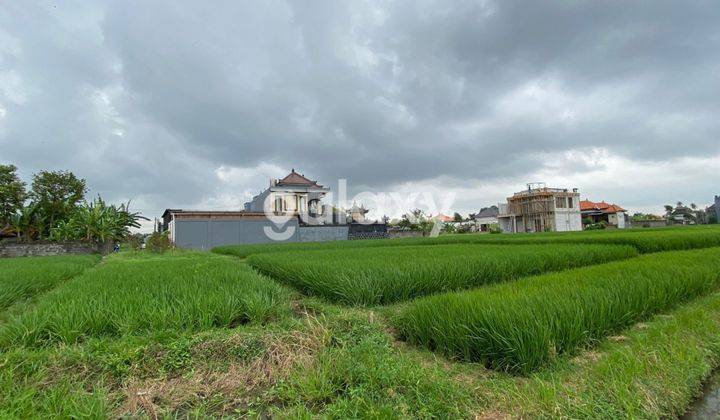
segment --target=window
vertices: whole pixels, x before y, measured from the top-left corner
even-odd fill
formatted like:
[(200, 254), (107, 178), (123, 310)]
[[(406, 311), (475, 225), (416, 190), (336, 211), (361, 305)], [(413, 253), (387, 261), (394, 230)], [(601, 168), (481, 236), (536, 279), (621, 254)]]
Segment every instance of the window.
[(565, 197), (556, 197), (556, 208), (566, 208), (566, 202)]
[(573, 208), (573, 199), (572, 197), (568, 197), (568, 208)]
[(275, 199), (275, 212), (282, 212), (283, 202), (283, 201), (282, 197), (278, 196), (276, 196)]

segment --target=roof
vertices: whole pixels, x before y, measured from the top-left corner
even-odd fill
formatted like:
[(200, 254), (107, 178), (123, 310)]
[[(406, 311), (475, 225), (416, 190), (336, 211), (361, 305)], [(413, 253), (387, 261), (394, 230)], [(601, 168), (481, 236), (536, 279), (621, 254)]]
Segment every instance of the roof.
[(454, 220), (454, 218), (453, 217), (442, 214), (438, 214), (435, 218), (443, 222), (450, 222)]
[(580, 200), (580, 207), (581, 211), (599, 211), (603, 213), (610, 213), (625, 212), (626, 210), (619, 206), (615, 204), (610, 204), (604, 201), (598, 202), (594, 202), (587, 200)]
[(322, 185), (320, 185), (315, 181), (311, 180), (307, 178), (303, 175), (296, 172), (293, 168), (290, 174), (281, 179), (279, 179), (275, 185), (278, 186), (302, 186), (322, 188)]
[(475, 218), (493, 217), (497, 217), (499, 213), (499, 210), (497, 206), (493, 205), (493, 206), (482, 208), (475, 216)]
[(246, 218), (265, 217), (264, 213), (260, 212), (239, 211), (231, 210), (227, 211), (223, 210), (194, 210), (172, 209), (166, 209), (162, 216), (164, 219), (167, 214), (175, 218)]

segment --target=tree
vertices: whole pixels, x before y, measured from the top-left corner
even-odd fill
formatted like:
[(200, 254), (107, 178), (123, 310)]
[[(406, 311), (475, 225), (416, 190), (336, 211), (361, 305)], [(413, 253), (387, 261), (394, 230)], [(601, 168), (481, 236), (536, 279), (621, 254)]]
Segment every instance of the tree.
[(32, 189), (30, 196), (33, 202), (39, 206), (39, 209), (47, 221), (47, 229), (42, 230), (40, 234), (47, 234), (51, 228), (57, 227), (60, 222), (66, 222), (70, 217), (79, 202), (83, 200), (86, 189), (86, 181), (76, 177), (71, 171), (43, 171), (33, 176)]
[(0, 164), (0, 232), (11, 224), (11, 219), (16, 212), (21, 209), (27, 197), (25, 187), (25, 183), (21, 181), (16, 172), (17, 168), (13, 165), (4, 165)]
[(51, 238), (55, 240), (81, 240), (110, 243), (122, 240), (130, 234), (129, 228), (133, 227), (138, 228), (140, 219), (149, 220), (138, 213), (130, 213), (129, 204), (113, 205), (108, 205), (98, 196), (94, 202), (80, 204), (67, 220), (60, 221), (57, 225), (51, 229)]
[(454, 213), (454, 218), (453, 218), (455, 222), (462, 222), (464, 220), (461, 214), (457, 212)]
[(669, 205), (665, 205), (664, 208), (667, 214), (671, 214), (674, 210), (673, 206)]
[(29, 205), (20, 207), (10, 218), (10, 228), (19, 240), (30, 241), (37, 238), (45, 226), (45, 220), (37, 204), (31, 203)]

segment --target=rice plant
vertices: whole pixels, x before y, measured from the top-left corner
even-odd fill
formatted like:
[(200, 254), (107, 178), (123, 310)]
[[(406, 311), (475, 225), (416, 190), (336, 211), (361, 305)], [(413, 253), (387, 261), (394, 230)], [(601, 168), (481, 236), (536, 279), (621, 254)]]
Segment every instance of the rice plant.
[(491, 235), (487, 234), (466, 234), (444, 235), (433, 238), (415, 238), (320, 242), (254, 244), (222, 246), (214, 248), (212, 252), (245, 258), (255, 254), (294, 251), (347, 249), (431, 245), (472, 243), (491, 244), (536, 244), (559, 243), (602, 244), (620, 244), (633, 246), (643, 253), (688, 249), (693, 249), (720, 246), (720, 225), (703, 225), (675, 227), (639, 229), (611, 229), (600, 231), (562, 232), (553, 232)]
[(54, 287), (64, 281), (80, 273), (87, 268), (99, 262), (99, 256), (93, 255), (80, 255), (78, 256), (38, 257), (26, 258), (8, 258), (0, 259), (0, 310), (5, 309), (17, 301), (29, 298)]
[(636, 256), (638, 252), (631, 246), (587, 245), (564, 244), (549, 246), (521, 245), (515, 246), (491, 245), (454, 244), (450, 245), (343, 249), (327, 251), (313, 251), (257, 254), (250, 257), (248, 263), (263, 273), (293, 285), (307, 293), (322, 296), (329, 300), (352, 305), (371, 305), (392, 303), (434, 293), (470, 288), (520, 277)]
[(279, 315), (283, 309), (287, 291), (276, 283), (256, 273), (244, 264), (231, 258), (197, 253), (186, 253), (176, 257), (150, 258), (112, 258), (40, 298), (33, 308), (10, 319), (0, 330), (0, 347), (16, 344), (35, 346), (54, 342), (75, 343), (89, 336), (116, 336), (162, 330), (183, 330), (194, 331), (217, 327), (232, 327), (242, 323), (267, 321)]
[(594, 345), (597, 341), (634, 323), (716, 289), (720, 284), (720, 247), (701, 250), (658, 253), (628, 260), (522, 279), (510, 284), (500, 284), (471, 291), (444, 294), (420, 299), (401, 309), (393, 321), (401, 338), (460, 359), (483, 362), (490, 368), (526, 373), (536, 370), (561, 355)]

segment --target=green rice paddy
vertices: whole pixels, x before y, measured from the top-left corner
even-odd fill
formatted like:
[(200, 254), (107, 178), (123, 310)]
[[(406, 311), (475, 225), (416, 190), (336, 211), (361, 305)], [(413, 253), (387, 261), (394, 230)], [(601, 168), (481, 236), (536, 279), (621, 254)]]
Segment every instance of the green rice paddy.
[(591, 346), (601, 339), (654, 314), (716, 290), (720, 284), (720, 247), (705, 250), (668, 252), (644, 256), (634, 259), (527, 278), (511, 283), (464, 292), (444, 294), (414, 301), (401, 310), (394, 323), (404, 339), (464, 360), (479, 361), (492, 368), (527, 373), (543, 366), (558, 356)]
[(30, 298), (52, 288), (66, 280), (75, 276), (98, 262), (100, 258), (94, 255), (81, 255), (77, 256), (20, 258), (10, 258), (0, 259), (0, 310), (4, 309), (18, 301)]
[(610, 245), (560, 244), (551, 246), (539, 245), (495, 245), (451, 244), (452, 245), (356, 248), (321, 251), (252, 254), (247, 263), (259, 271), (308, 293), (321, 296), (335, 302), (353, 305), (376, 305), (403, 301), (433, 293), (471, 288), (521, 277), (637, 256), (637, 251), (632, 246)]
[(187, 330), (196, 331), (216, 327), (228, 327), (251, 322), (265, 322), (278, 315), (280, 304), (288, 295), (282, 287), (258, 274), (245, 265), (227, 257), (191, 253), (175, 257), (112, 259), (103, 263), (42, 296), (31, 309), (10, 319), (0, 327), (0, 346), (19, 345), (38, 346), (57, 342), (70, 344), (91, 336), (118, 336), (163, 330)]
[(209, 253), (176, 251), (161, 255), (127, 251), (100, 259), (96, 256), (0, 259), (0, 418), (257, 418), (674, 418), (683, 414), (710, 374), (720, 367), (720, 232), (717, 226), (690, 227), (508, 235), (445, 235), (436, 238), (226, 246)]

